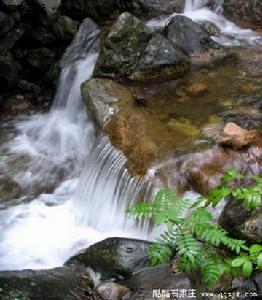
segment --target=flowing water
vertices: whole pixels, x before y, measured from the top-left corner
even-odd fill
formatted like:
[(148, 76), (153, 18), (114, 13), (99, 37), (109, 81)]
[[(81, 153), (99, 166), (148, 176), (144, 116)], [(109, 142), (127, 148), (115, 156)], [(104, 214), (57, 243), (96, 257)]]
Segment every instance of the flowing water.
[[(50, 112), (45, 114), (38, 114), (31, 117), (21, 117), (13, 122), (0, 125), (0, 168), (0, 184), (4, 183), (7, 191), (0, 190), (9, 200), (4, 197), (0, 201), (0, 269), (7, 270), (30, 268), (49, 268), (62, 265), (66, 259), (79, 250), (108, 236), (123, 236), (145, 238), (149, 237), (149, 223), (137, 223), (126, 218), (125, 210), (132, 202), (149, 200), (152, 193), (152, 186), (144, 180), (131, 177), (125, 168), (125, 158), (122, 153), (114, 149), (106, 138), (97, 133), (82, 104), (80, 89), (81, 83), (91, 77), (98, 55), (92, 48), (87, 55), (62, 70), (56, 96)], [(221, 15), (221, 5), (223, 1), (216, 1), (213, 12), (205, 7), (206, 1), (192, 1), (187, 1), (184, 14), (195, 20), (208, 20), (213, 22), (223, 31), (219, 41), (224, 44), (257, 44), (260, 38), (252, 31), (239, 28)], [(163, 25), (166, 20), (152, 20), (149, 25)]]

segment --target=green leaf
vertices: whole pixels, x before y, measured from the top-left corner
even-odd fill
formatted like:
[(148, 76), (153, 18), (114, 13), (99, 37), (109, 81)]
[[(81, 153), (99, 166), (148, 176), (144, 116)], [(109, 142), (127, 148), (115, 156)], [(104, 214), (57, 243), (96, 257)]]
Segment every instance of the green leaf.
[(242, 265), (248, 260), (247, 257), (239, 257), (235, 259), (234, 259), (231, 264), (232, 264), (232, 267), (240, 267)]
[(261, 252), (262, 250), (262, 246), (257, 244), (255, 244), (251, 246), (249, 250), (250, 254), (256, 254)]
[(258, 269), (262, 270), (262, 253), (260, 253), (257, 259), (257, 263)]
[(165, 224), (166, 218), (166, 214), (165, 212), (161, 212), (157, 214), (154, 216), (154, 221), (157, 227), (158, 226), (159, 226), (163, 224), (164, 222)]
[(251, 275), (253, 270), (253, 266), (251, 262), (251, 260), (250, 262), (249, 260), (245, 262), (242, 267), (242, 272), (244, 277), (249, 278)]

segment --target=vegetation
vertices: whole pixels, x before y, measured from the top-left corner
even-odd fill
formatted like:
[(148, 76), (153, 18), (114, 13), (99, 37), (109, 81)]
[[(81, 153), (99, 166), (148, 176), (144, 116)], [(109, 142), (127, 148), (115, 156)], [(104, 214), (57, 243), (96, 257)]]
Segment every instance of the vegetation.
[[(216, 207), (224, 197), (233, 196), (237, 201), (241, 201), (247, 209), (254, 209), (260, 206), (261, 202), (262, 188), (262, 177), (253, 177), (253, 184), (247, 187), (241, 186), (241, 181), (246, 179), (236, 169), (230, 168), (226, 172), (221, 181), (221, 186), (212, 190), (208, 197), (199, 197), (195, 203), (190, 200), (176, 196), (173, 192), (168, 189), (162, 189), (156, 195), (152, 204), (142, 203), (132, 206), (128, 210), (128, 214), (133, 217), (138, 219), (145, 218), (153, 218), (154, 223), (158, 226), (165, 224), (167, 228), (150, 248), (150, 254), (153, 265), (169, 261), (176, 254), (179, 261), (179, 268), (184, 271), (191, 272), (196, 270), (200, 272), (202, 281), (211, 286), (217, 282), (224, 273), (230, 273), (235, 277), (241, 274), (245, 277), (250, 277), (254, 269), (262, 269), (262, 245), (253, 245), (249, 246), (246, 241), (231, 238), (227, 232), (216, 223), (208, 209), (211, 206)], [(239, 183), (237, 188), (235, 182)]]

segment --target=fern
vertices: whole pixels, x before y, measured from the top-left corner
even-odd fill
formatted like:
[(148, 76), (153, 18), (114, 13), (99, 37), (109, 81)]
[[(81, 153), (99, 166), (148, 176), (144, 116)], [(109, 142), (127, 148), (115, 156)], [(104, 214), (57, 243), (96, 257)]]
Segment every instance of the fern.
[[(179, 266), (182, 270), (190, 272), (195, 271), (200, 272), (202, 280), (209, 285), (215, 284), (225, 272), (231, 272), (233, 276), (237, 276), (241, 273), (246, 277), (250, 276), (254, 269), (262, 269), (262, 245), (254, 245), (249, 248), (244, 240), (232, 239), (227, 232), (214, 222), (212, 215), (205, 209), (210, 205), (217, 206), (224, 197), (233, 196), (237, 201), (241, 201), (247, 209), (255, 209), (261, 205), (262, 185), (262, 178), (258, 176), (253, 176), (254, 185), (247, 187), (229, 187), (232, 181), (240, 181), (245, 178), (242, 174), (233, 168), (229, 168), (226, 172), (221, 181), (222, 185), (212, 190), (208, 197), (199, 197), (192, 206), (191, 200), (178, 197), (168, 189), (162, 189), (155, 196), (152, 204), (142, 203), (131, 206), (127, 211), (130, 216), (137, 219), (146, 218), (152, 218), (157, 226), (166, 224), (167, 230), (159, 236), (155, 243), (150, 246), (149, 253), (152, 259), (152, 265), (167, 262), (176, 254), (179, 260)], [(218, 252), (219, 248), (228, 249), (231, 253), (235, 253), (237, 256), (233, 258), (228, 257), (220, 258)]]

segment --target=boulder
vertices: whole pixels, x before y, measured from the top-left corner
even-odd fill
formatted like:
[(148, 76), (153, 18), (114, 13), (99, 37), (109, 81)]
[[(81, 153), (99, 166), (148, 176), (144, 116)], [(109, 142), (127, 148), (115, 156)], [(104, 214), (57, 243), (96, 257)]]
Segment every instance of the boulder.
[(96, 272), (100, 272), (103, 278), (125, 278), (130, 276), (134, 272), (142, 268), (150, 265), (150, 261), (148, 254), (150, 243), (146, 241), (122, 238), (109, 238), (91, 246), (68, 260), (64, 265), (71, 266), (76, 266), (81, 265), (92, 268)]
[(114, 78), (128, 78), (132, 80), (149, 80), (160, 79), (164, 80), (170, 78), (176, 77), (186, 73), (189, 69), (189, 63), (184, 54), (164, 37), (159, 34), (154, 34), (146, 27), (144, 23), (129, 13), (123, 13), (114, 24), (105, 40), (95, 68), (95, 75), (100, 76)]
[(199, 23), (206, 32), (208, 32), (208, 34), (212, 36), (216, 36), (216, 37), (221, 35), (221, 31), (216, 24), (209, 21), (203, 21), (199, 22)]
[(100, 284), (97, 288), (97, 290), (102, 299), (111, 300), (118, 300), (123, 299), (126, 295), (130, 293), (130, 290), (126, 287), (117, 283), (109, 282), (108, 283), (104, 283)]
[(103, 128), (119, 110), (118, 102), (132, 101), (132, 97), (128, 90), (124, 87), (117, 83), (111, 80), (107, 79), (96, 79), (96, 78), (85, 82), (82, 86), (82, 97), (85, 104), (88, 112), (92, 115), (97, 125), (101, 128)]
[(204, 52), (210, 49), (218, 49), (221, 47), (217, 43), (213, 41), (207, 31), (202, 28), (199, 24), (193, 21), (189, 18), (181, 15), (177, 15), (171, 19), (171, 20), (167, 25), (165, 29), (165, 33), (168, 39), (174, 44), (182, 49), (188, 54), (197, 52)]
[(184, 53), (180, 49), (175, 46), (166, 38), (159, 34), (154, 34), (150, 40), (139, 63), (139, 65), (130, 77), (130, 79), (142, 81), (165, 80), (171, 79), (182, 76), (190, 70), (190, 65), (189, 60), (186, 59)]
[(236, 124), (231, 122), (232, 123), (227, 123), (223, 130), (223, 131), (218, 140), (221, 145), (230, 147), (234, 149), (239, 149), (249, 145), (256, 142), (256, 141), (262, 137), (256, 132), (258, 131), (254, 130), (250, 131), (242, 128)]
[(165, 187), (168, 182), (168, 187), (178, 192), (182, 193), (190, 189), (192, 189), (203, 195), (208, 195), (211, 189), (220, 186), (221, 182), (221, 178), (226, 170), (231, 167), (234, 167), (249, 178), (253, 176), (262, 174), (262, 145), (254, 145), (249, 147), (237, 150), (226, 148), (218, 147), (189, 155), (186, 155), (162, 164), (158, 167), (154, 169), (152, 180), (156, 185)]
[(7, 8), (11, 10), (15, 10), (16, 9), (23, 4), (24, 0), (1, 0), (1, 4)]
[(27, 58), (27, 60), (30, 66), (39, 71), (47, 71), (51, 65), (52, 66), (55, 62), (55, 53), (49, 48), (44, 47), (40, 47), (40, 48), (33, 49), (29, 51)]
[(151, 31), (140, 20), (129, 13), (122, 13), (112, 27), (103, 44), (95, 70), (95, 75), (111, 77), (113, 78), (117, 76), (129, 76), (136, 68), (148, 43), (152, 36)]
[(257, 210), (251, 210), (245, 209), (242, 203), (232, 198), (230, 198), (227, 203), (222, 212), (219, 219), (219, 224), (228, 232), (233, 236), (240, 239), (244, 239), (249, 241), (252, 243), (262, 243), (262, 205)]
[(0, 90), (4, 90), (15, 87), (20, 78), (22, 72), (22, 68), (20, 64), (14, 59), (13, 55), (9, 52), (4, 52), (6, 53), (0, 54)]
[(19, 40), (23, 35), (26, 29), (26, 25), (24, 24), (20, 24), (9, 32), (1, 39), (0, 40), (0, 51), (2, 52), (12, 49), (13, 47)]
[(15, 23), (13, 17), (1, 11), (0, 12), (0, 37), (1, 37), (11, 30), (14, 27)]
[(238, 24), (246, 26), (250, 26), (252, 28), (262, 28), (262, 2), (257, 0), (224, 0), (224, 14), (233, 21), (238, 23)]
[(58, 11), (60, 7), (62, 1), (60, 0), (33, 0), (41, 9), (48, 18), (52, 19), (56, 16), (57, 16)]
[(96, 24), (90, 19), (86, 17), (80, 26), (78, 31), (70, 45), (68, 46), (61, 59), (60, 65), (62, 69), (63, 68), (71, 64), (80, 59), (84, 59), (91, 50), (94, 53), (98, 53), (100, 46), (100, 30)]
[(40, 25), (35, 25), (37, 26), (30, 26), (26, 31), (24, 35), (22, 40), (23, 44), (23, 47), (27, 47), (28, 48), (45, 46), (47, 45), (54, 44), (57, 40), (53, 33), (49, 29), (45, 27)]
[(55, 34), (57, 37), (58, 38), (63, 41), (71, 41), (74, 37), (78, 30), (78, 26), (79, 24), (78, 22), (71, 19), (70, 17), (66, 16), (60, 16), (56, 21), (53, 26), (53, 30)]
[(80, 274), (69, 268), (64, 267), (48, 270), (44, 270), (34, 271), (30, 270), (18, 271), (12, 271), (0, 272), (0, 276), (1, 296), (5, 299), (19, 299), (42, 300), (71, 300), (80, 299), (79, 291), (84, 290), (92, 296), (94, 297), (89, 299), (102, 299), (94, 292), (92, 292), (92, 282), (87, 274)]
[(147, 18), (152, 17), (156, 17), (161, 16), (165, 14), (171, 14), (175, 12), (178, 13), (182, 13), (184, 9), (185, 5), (185, 0), (132, 0), (127, 2), (127, 6), (126, 9), (134, 14), (139, 16), (140, 15)]
[[(124, 284), (129, 287), (132, 291), (131, 299), (151, 299), (162, 298), (160, 291), (167, 291), (166, 298), (163, 299), (171, 298), (172, 299), (178, 299), (181, 291), (186, 291), (186, 295), (182, 297), (189, 300), (189, 294), (192, 287), (189, 279), (184, 273), (178, 272), (171, 272), (169, 264), (165, 264), (152, 267), (148, 267), (138, 271), (133, 274), (128, 280), (124, 281)], [(174, 293), (170, 295), (168, 292), (172, 290)]]
[(94, 1), (78, 0), (77, 1), (73, 0), (63, 0), (62, 5), (62, 13), (71, 17), (75, 19), (81, 20), (86, 17), (90, 17), (96, 21), (102, 21), (107, 19), (111, 19), (117, 13), (120, 8), (120, 3), (123, 0), (98, 0)]

